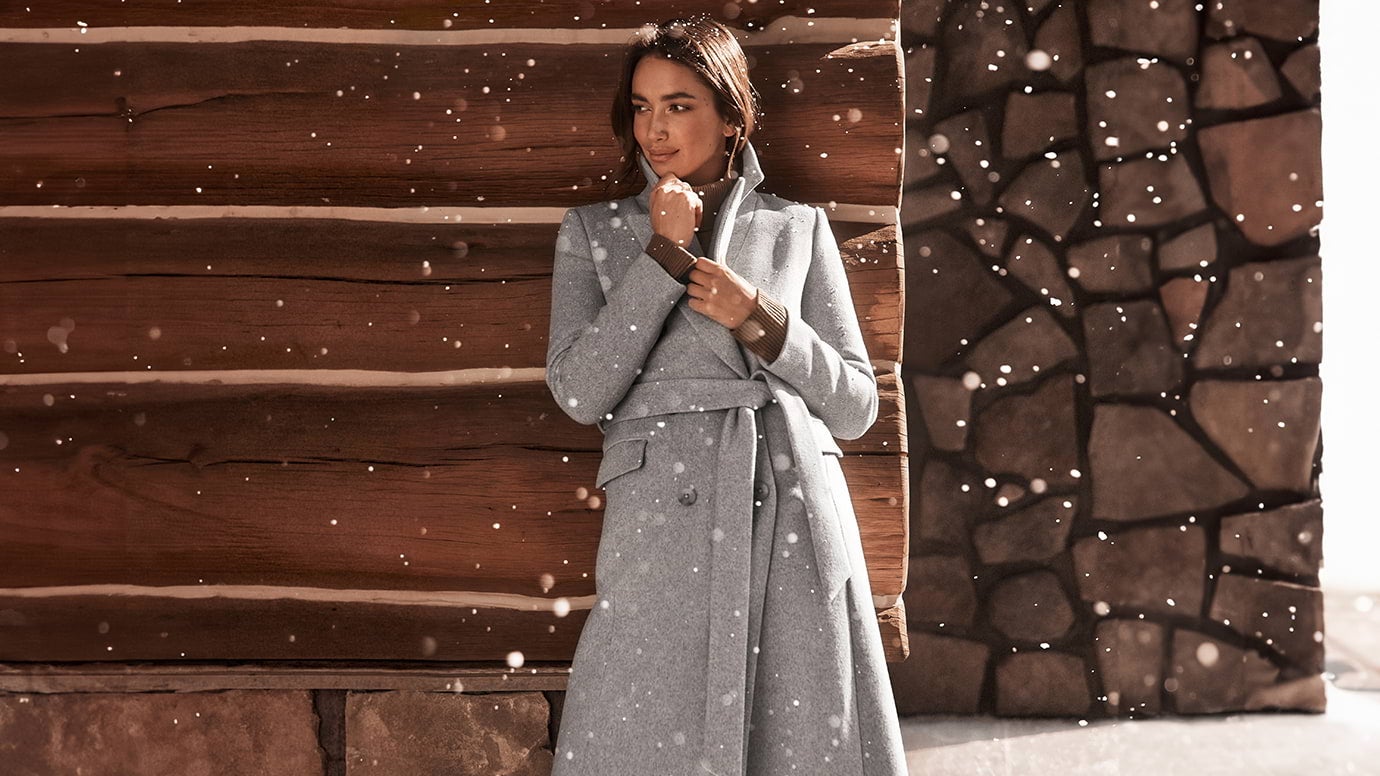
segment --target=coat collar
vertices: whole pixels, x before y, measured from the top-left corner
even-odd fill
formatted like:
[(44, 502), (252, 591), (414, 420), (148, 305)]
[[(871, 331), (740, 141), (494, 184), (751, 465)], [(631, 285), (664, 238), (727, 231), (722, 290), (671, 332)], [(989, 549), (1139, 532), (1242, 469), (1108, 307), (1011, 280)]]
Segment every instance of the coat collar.
[[(750, 266), (751, 258), (740, 255), (756, 210), (757, 195), (756, 188), (764, 179), (754, 147), (749, 139), (741, 151), (742, 175), (736, 179), (719, 210), (708, 257), (720, 263), (725, 263), (748, 280), (758, 283), (760, 279)], [(714, 320), (681, 304), (676, 307), (689, 321), (706, 344), (713, 351), (741, 377), (748, 378), (748, 369), (742, 349), (729, 330)], [(634, 199), (639, 206), (636, 213), (630, 214), (626, 219), (641, 245), (646, 245), (652, 237), (649, 206), (651, 193), (659, 177), (638, 148), (636, 154), (646, 182), (644, 188)], [(689, 247), (692, 252), (703, 256), (697, 236)]]
[[(764, 179), (755, 150), (749, 139), (741, 150), (742, 175), (735, 180), (720, 208), (710, 250), (704, 254), (716, 261), (724, 262), (726, 256), (736, 256), (746, 229), (738, 229), (737, 213), (747, 211), (746, 218), (750, 219), (753, 207), (743, 207), (750, 196), (756, 196), (756, 188)], [(638, 148), (635, 152), (646, 183), (643, 189), (635, 198), (639, 205), (641, 212), (648, 215), (646, 240), (651, 236), (649, 211), (650, 197), (659, 177)], [(723, 230), (722, 224), (733, 224), (733, 230)], [(692, 249), (700, 247), (696, 236)]]

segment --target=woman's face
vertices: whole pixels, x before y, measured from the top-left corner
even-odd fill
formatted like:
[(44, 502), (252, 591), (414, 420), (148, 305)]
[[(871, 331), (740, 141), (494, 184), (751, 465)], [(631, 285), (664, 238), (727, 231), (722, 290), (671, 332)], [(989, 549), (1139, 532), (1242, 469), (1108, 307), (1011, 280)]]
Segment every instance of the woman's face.
[(631, 85), (634, 135), (644, 155), (659, 176), (671, 173), (694, 186), (718, 180), (726, 171), (727, 158), (724, 152), (724, 137), (734, 137), (734, 129), (718, 112), (711, 91), (690, 68), (654, 53), (643, 57), (635, 67)]

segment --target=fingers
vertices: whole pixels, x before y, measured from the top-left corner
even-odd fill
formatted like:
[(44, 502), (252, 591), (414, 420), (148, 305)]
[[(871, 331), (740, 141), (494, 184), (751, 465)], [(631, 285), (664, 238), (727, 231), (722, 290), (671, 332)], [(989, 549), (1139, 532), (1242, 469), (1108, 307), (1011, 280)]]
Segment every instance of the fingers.
[(686, 277), (693, 283), (701, 285), (707, 285), (712, 281), (713, 277), (710, 273), (701, 268), (702, 257), (699, 257), (695, 265), (693, 265)]

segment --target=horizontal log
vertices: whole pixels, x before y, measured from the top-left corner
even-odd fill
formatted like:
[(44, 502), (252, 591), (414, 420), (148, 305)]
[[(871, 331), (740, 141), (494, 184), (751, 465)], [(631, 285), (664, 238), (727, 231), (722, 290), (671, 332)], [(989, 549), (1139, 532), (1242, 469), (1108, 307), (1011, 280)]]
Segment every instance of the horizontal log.
[[(549, 662), (571, 660), (589, 610), (573, 610), (561, 618), (550, 612), (520, 612), (498, 609), (381, 605), (335, 605), (312, 601), (211, 599), (181, 600), (130, 597), (72, 596), (54, 600), (0, 596), (0, 661), (0, 691), (123, 691), (306, 687), (310, 689), (408, 689), (488, 691), (500, 689), (564, 689), (567, 672)], [(904, 625), (889, 608), (879, 614), (888, 661), (897, 662), (906, 656), (894, 646), (904, 638)], [(161, 665), (114, 670), (89, 664), (84, 677), (79, 667), (26, 666), (16, 661), (39, 662), (104, 661), (169, 661)], [(237, 667), (204, 664), (212, 660), (290, 661), (281, 667), (255, 667), (251, 673)], [(311, 669), (312, 661), (366, 661), (404, 661), (351, 668), (349, 664)], [(506, 669), (511, 652), (521, 653), (522, 666)], [(432, 664), (446, 666), (446, 673), (438, 675)]]
[[(0, 451), (0, 462), (67, 462), (77, 455), (70, 440), (107, 447), (132, 458), (193, 462), (198, 468), (268, 456), (271, 462), (316, 460), (328, 456), (360, 462), (374, 460), (384, 450), (388, 461), (414, 466), (445, 462), (454, 451), (517, 448), (563, 452), (601, 452), (603, 439), (596, 426), (576, 424), (555, 402), (545, 383), (534, 379), (501, 383), (427, 387), (347, 388), (330, 386), (255, 384), (98, 383), (75, 385), (0, 386), (0, 416), (6, 436)], [(896, 370), (877, 367), (879, 385), (879, 420), (859, 439), (837, 441), (849, 460), (860, 455), (906, 452), (902, 396)]]
[[(341, 369), (432, 371), (488, 367), (544, 367), (549, 325), (551, 267), (557, 224), (410, 224), (308, 219), (195, 219), (191, 220), (0, 218), (0, 344), (0, 369), (11, 374), (146, 370)], [(895, 226), (831, 220), (845, 260), (852, 296), (871, 359), (898, 360), (902, 320), (900, 251)]]
[[(416, 591), (453, 590), (533, 596), (586, 596), (594, 594), (594, 565), (602, 522), (602, 492), (592, 486), (603, 446), (597, 428), (575, 424), (556, 406), (543, 382), (444, 389), (349, 390), (303, 386), (229, 386), (85, 385), (55, 394), (50, 386), (11, 386), (0, 389), (0, 472), (7, 496), (0, 504), (0, 588), (85, 585), (269, 585)], [(884, 426), (851, 443), (842, 462), (853, 496), (875, 595), (900, 595), (905, 554), (906, 456), (896, 449), (900, 401), (895, 376), (888, 373), (882, 395)]]
[[(217, 3), (182, 4), (179, 0), (148, 0), (113, 5), (103, 0), (56, 0), (9, 13), (3, 26), (16, 28), (71, 27), (80, 21), (91, 27), (126, 26), (193, 26), (202, 27), (260, 25), (362, 29), (404, 29), (427, 30), (485, 28), (567, 28), (634, 27), (672, 15), (672, 8), (661, 14), (634, 0), (530, 0), (494, 5), (420, 1), (367, 5), (351, 2), (278, 3), (260, 0), (229, 5)], [(882, 18), (897, 19), (900, 0), (783, 0), (724, 4), (721, 0), (688, 0), (674, 4), (674, 16), (707, 13), (732, 29), (755, 30), (785, 16)]]
[[(111, 43), (75, 46), (8, 42), (0, 50), (0, 153), (0, 205), (313, 205), (402, 207), (575, 205), (637, 192), (639, 183), (605, 190), (620, 155), (611, 138), (608, 115), (621, 61), (620, 45), (513, 43), (447, 46), (414, 46), (255, 41), (239, 43)], [(899, 206), (904, 78), (895, 41), (845, 45), (809, 43), (754, 47), (749, 53), (752, 79), (762, 97), (763, 121), (754, 139), (766, 176), (762, 189), (799, 201), (836, 201)]]
[(529, 660), (569, 660), (589, 610), (573, 610), (562, 618), (550, 612), (521, 612), (508, 609), (349, 604), (310, 601), (215, 598), (186, 600), (151, 597), (67, 596), (37, 599), (0, 595), (0, 611), (5, 613), (5, 624), (0, 626), (0, 660), (295, 660), (506, 660), (508, 653), (518, 649)]

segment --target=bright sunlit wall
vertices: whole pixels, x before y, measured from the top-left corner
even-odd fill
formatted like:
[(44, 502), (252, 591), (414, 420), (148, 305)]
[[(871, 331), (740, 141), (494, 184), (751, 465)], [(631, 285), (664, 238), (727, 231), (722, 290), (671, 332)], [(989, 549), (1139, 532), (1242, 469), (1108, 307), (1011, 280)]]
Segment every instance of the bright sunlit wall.
[(1380, 353), (1376, 320), (1380, 307), (1375, 297), (1380, 291), (1380, 196), (1380, 164), (1376, 164), (1380, 70), (1372, 37), (1380, 25), (1380, 5), (1370, 0), (1322, 0), (1319, 35), (1322, 81), (1324, 219), (1320, 231), (1322, 266), (1323, 312), (1322, 408), (1323, 470), (1319, 483), (1324, 513), (1322, 586), (1330, 591), (1380, 592), (1380, 516), (1374, 487), (1380, 480), (1376, 446), (1380, 441), (1380, 417), (1376, 363)]

